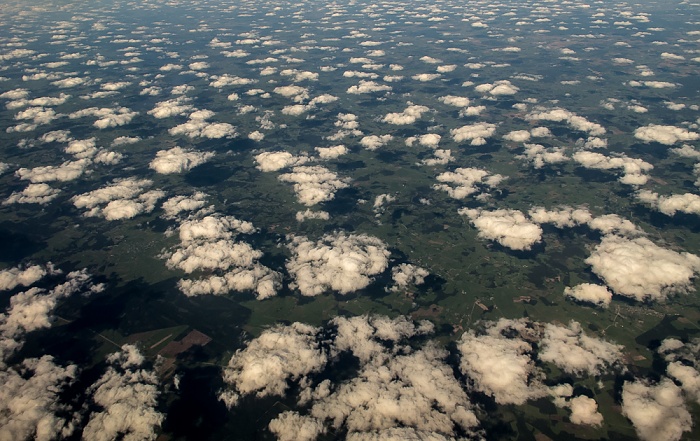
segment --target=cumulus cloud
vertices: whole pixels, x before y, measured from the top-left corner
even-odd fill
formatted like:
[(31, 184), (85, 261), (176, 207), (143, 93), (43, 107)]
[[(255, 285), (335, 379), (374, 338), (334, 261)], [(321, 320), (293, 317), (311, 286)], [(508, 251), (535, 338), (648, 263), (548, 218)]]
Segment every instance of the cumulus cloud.
[(299, 290), (303, 296), (316, 296), (330, 290), (345, 294), (367, 287), (372, 281), (372, 277), (381, 273), (388, 267), (388, 257), (390, 253), (383, 242), (375, 237), (364, 235), (347, 235), (343, 233), (326, 234), (318, 241), (313, 241), (301, 236), (293, 237), (288, 245), (292, 253), (292, 257), (286, 264), (287, 269), (294, 281), (289, 287)]
[(154, 440), (158, 437), (157, 430), (165, 418), (164, 414), (156, 410), (159, 395), (158, 386), (158, 379), (154, 372), (141, 367), (145, 360), (136, 347), (132, 345), (123, 345), (120, 351), (109, 356), (108, 361), (111, 365), (90, 389), (92, 403), (101, 410), (93, 412), (83, 430), (83, 438), (99, 441), (106, 441), (120, 438), (127, 439)]
[[(0, 314), (0, 368), (4, 365), (9, 356), (24, 344), (24, 336), (28, 333), (43, 328), (47, 328), (51, 326), (53, 312), (57, 305), (59, 300), (80, 292), (87, 294), (101, 291), (104, 287), (100, 284), (96, 285), (91, 282), (91, 276), (84, 270), (72, 272), (66, 275), (65, 281), (56, 285), (50, 289), (33, 288), (10, 297), (9, 306), (5, 312)], [(7, 272), (3, 272), (4, 282), (8, 288), (16, 284), (33, 283), (41, 270), (29, 269), (17, 273), (11, 269)], [(59, 274), (60, 272), (54, 269), (51, 264), (47, 264), (45, 271), (49, 274)], [(22, 276), (26, 280), (17, 280)], [(32, 272), (28, 274), (24, 272), (28, 270)]]
[(681, 439), (683, 432), (690, 431), (692, 426), (691, 416), (686, 407), (681, 393), (681, 389), (668, 378), (663, 378), (658, 384), (649, 384), (641, 380), (632, 382), (626, 381), (623, 386), (622, 393), (622, 413), (632, 422), (639, 437), (645, 441), (653, 441), (662, 439), (675, 441)]
[(568, 161), (569, 159), (565, 154), (563, 148), (552, 147), (548, 148), (538, 144), (525, 143), (524, 146), (525, 152), (521, 155), (515, 156), (518, 158), (523, 159), (530, 163), (536, 169), (541, 169), (547, 164), (555, 164)]
[(572, 320), (567, 327), (547, 323), (544, 327), (544, 335), (540, 342), (538, 357), (541, 361), (552, 363), (567, 373), (582, 376), (601, 375), (607, 366), (611, 366), (620, 362), (622, 358), (622, 346), (599, 339), (587, 336), (578, 322)]
[(322, 166), (298, 166), (293, 168), (291, 173), (282, 174), (278, 178), (280, 181), (292, 183), (299, 202), (304, 205), (309, 206), (334, 199), (337, 190), (348, 187), (349, 178), (341, 178), (335, 173)]
[(682, 142), (694, 141), (700, 139), (700, 134), (688, 130), (683, 128), (673, 126), (650, 124), (636, 129), (634, 133), (634, 137), (647, 143), (652, 142), (657, 142), (666, 145), (671, 145)]
[(214, 115), (214, 112), (206, 110), (200, 110), (191, 113), (187, 122), (176, 126), (168, 130), (171, 135), (184, 135), (190, 138), (194, 138), (199, 137), (212, 139), (229, 138), (234, 138), (237, 134), (236, 128), (232, 125), (228, 123), (217, 123), (206, 121)]
[(420, 105), (409, 105), (404, 111), (396, 113), (388, 113), (382, 118), (382, 122), (397, 125), (407, 125), (415, 123), (422, 115), (424, 113), (430, 110), (428, 107)]
[(372, 151), (376, 150), (385, 145), (393, 139), (393, 136), (389, 134), (383, 135), (371, 135), (363, 137), (360, 141), (360, 145), (361, 145), (368, 150)]
[(131, 110), (125, 107), (111, 108), (104, 108), (90, 107), (69, 114), (69, 119), (75, 119), (89, 116), (98, 117), (93, 126), (99, 129), (111, 128), (128, 124), (138, 113)]
[(646, 190), (641, 190), (636, 193), (637, 200), (669, 216), (673, 216), (679, 212), (689, 214), (700, 214), (700, 196), (692, 193), (676, 194), (668, 196), (662, 196), (657, 193)]
[(660, 247), (644, 237), (630, 239), (612, 235), (604, 236), (600, 243), (585, 261), (598, 276), (617, 294), (626, 296), (640, 301), (655, 300), (664, 300), (669, 295), (675, 293), (684, 293), (693, 289), (692, 279), (700, 269), (700, 257), (686, 252), (680, 253)]
[(282, 151), (277, 152), (264, 152), (257, 155), (254, 158), (257, 164), (257, 168), (262, 171), (265, 172), (277, 171), (289, 167), (303, 164), (308, 161), (308, 157), (304, 156), (295, 156), (288, 152)]
[(568, 206), (562, 206), (548, 210), (542, 206), (537, 206), (530, 209), (528, 213), (531, 219), (535, 222), (541, 224), (552, 224), (558, 228), (571, 228), (582, 225), (588, 224), (593, 218), (588, 209), (584, 207), (575, 208)]
[(189, 102), (189, 98), (183, 96), (164, 101), (158, 102), (152, 110), (148, 111), (149, 114), (158, 119), (162, 119), (170, 117), (184, 114), (193, 110), (193, 106)]
[(14, 174), (22, 180), (28, 180), (33, 183), (39, 183), (57, 181), (65, 182), (74, 180), (80, 177), (85, 172), (91, 161), (87, 159), (81, 159), (74, 161), (67, 161), (58, 166), (49, 166), (35, 167), (30, 169), (24, 168), (18, 169)]
[(458, 211), (460, 215), (468, 217), (473, 225), (479, 230), (479, 237), (496, 241), (505, 247), (515, 250), (527, 250), (531, 249), (533, 245), (541, 241), (542, 230), (537, 224), (526, 218), (524, 214), (518, 210), (504, 209), (489, 211), (478, 209), (469, 209), (463, 208)]
[(484, 197), (481, 195), (487, 195), (488, 190), (492, 189), (498, 186), (506, 177), (498, 174), (493, 175), (485, 170), (474, 168), (458, 168), (453, 172), (445, 172), (437, 176), (437, 180), (444, 184), (437, 184), (433, 185), (433, 189), (446, 191), (450, 197), (457, 199), (463, 199), (475, 193), (479, 193), (478, 197)]
[(310, 411), (310, 415), (317, 420), (327, 420), (336, 429), (347, 428), (349, 439), (385, 439), (391, 433), (404, 435), (423, 434), (429, 439), (455, 436), (455, 426), (468, 433), (472, 433), (478, 422), (468, 398), (445, 361), (447, 353), (433, 345), (427, 346), (410, 354), (393, 357), (387, 360), (377, 359), (363, 367), (356, 378), (340, 385), (334, 392), (315, 402)]
[(263, 332), (260, 336), (249, 343), (246, 348), (237, 351), (231, 358), (223, 373), (223, 380), (230, 387), (220, 396), (229, 407), (236, 404), (240, 396), (254, 393), (259, 397), (274, 395), (282, 397), (289, 386), (289, 381), (303, 382), (309, 374), (321, 371), (329, 360), (327, 354), (321, 349), (316, 336), (320, 330), (312, 326), (296, 322), (288, 326), (276, 326)]
[(580, 151), (573, 154), (573, 159), (585, 168), (606, 170), (617, 169), (622, 170), (623, 174), (619, 179), (621, 183), (634, 186), (644, 185), (648, 180), (646, 173), (654, 168), (652, 164), (637, 158), (630, 158), (624, 155), (613, 157), (594, 152), (586, 151)]
[(98, 152), (98, 148), (96, 146), (96, 138), (91, 138), (80, 140), (73, 140), (69, 141), (68, 146), (64, 150), (64, 152), (72, 155), (78, 159), (92, 158)]
[(407, 138), (405, 142), (408, 147), (412, 146), (416, 141), (422, 146), (429, 147), (435, 149), (438, 145), (442, 137), (438, 134), (432, 133)]
[(22, 286), (26, 287), (30, 286), (44, 277), (48, 275), (62, 274), (60, 270), (55, 268), (53, 264), (50, 262), (44, 265), (32, 265), (25, 267), (14, 267), (2, 270), (0, 270), (0, 290), (11, 290), (18, 286)]
[(347, 94), (367, 94), (377, 92), (390, 91), (392, 90), (391, 86), (384, 84), (377, 83), (373, 81), (361, 80), (358, 85), (351, 86), (347, 90)]
[(190, 196), (175, 196), (167, 200), (161, 205), (164, 212), (163, 217), (167, 219), (173, 219), (182, 213), (187, 212), (192, 212), (200, 210), (206, 205), (206, 201), (207, 195), (202, 192), (196, 192)]
[(152, 181), (145, 179), (126, 178), (115, 180), (102, 188), (78, 195), (72, 198), (75, 208), (87, 210), (82, 215), (90, 217), (99, 216), (109, 220), (118, 220), (132, 218), (141, 213), (150, 213), (155, 207), (157, 201), (166, 195), (163, 191), (157, 190), (146, 191), (146, 188), (152, 186)]
[(156, 153), (156, 157), (150, 162), (149, 167), (158, 173), (165, 174), (181, 173), (189, 170), (208, 161), (214, 156), (214, 152), (206, 152), (184, 149), (180, 147), (175, 147), (168, 150), (161, 150)]
[(688, 397), (700, 404), (700, 339), (696, 338), (686, 343), (684, 343), (679, 340), (667, 337), (656, 351), (668, 362), (666, 369), (667, 374), (677, 382)]
[(558, 109), (546, 110), (539, 110), (528, 114), (525, 118), (529, 120), (542, 120), (560, 122), (566, 122), (572, 129), (585, 132), (592, 136), (601, 136), (606, 132), (605, 128), (598, 124), (589, 121), (585, 118), (565, 109), (557, 108)]
[(201, 211), (197, 214), (204, 217), (194, 217), (183, 221), (178, 228), (180, 243), (174, 250), (162, 253), (160, 257), (166, 260), (166, 266), (171, 269), (178, 269), (188, 274), (196, 275), (204, 273), (203, 277), (192, 279), (181, 279), (178, 283), (179, 289), (188, 296), (207, 295), (223, 295), (233, 291), (253, 291), (258, 299), (264, 299), (276, 295), (281, 285), (281, 275), (257, 262), (264, 254), (243, 241), (235, 241), (237, 234), (249, 234), (256, 231), (252, 224), (230, 216), (208, 215), (206, 211)]
[[(477, 335), (473, 330), (464, 333), (456, 346), (461, 354), (460, 371), (472, 380), (471, 385), (474, 389), (493, 397), (498, 404), (513, 404), (520, 405), (531, 399), (538, 398), (547, 394), (541, 383), (541, 374), (531, 358), (532, 345), (518, 336), (525, 327), (525, 323), (521, 321), (510, 321), (502, 318), (497, 324), (489, 323), (485, 333)], [(515, 334), (514, 338), (506, 337), (510, 334)]]
[(471, 145), (476, 146), (484, 145), (486, 143), (486, 139), (492, 136), (496, 129), (496, 125), (489, 123), (475, 123), (477, 124), (466, 125), (455, 129), (451, 129), (450, 132), (454, 141), (460, 143), (469, 140)]
[(341, 145), (337, 145), (326, 147), (315, 147), (315, 151), (318, 153), (318, 157), (323, 160), (335, 159), (339, 157), (348, 153), (349, 151), (345, 145), (339, 144)]
[(489, 94), (493, 96), (501, 96), (514, 95), (520, 90), (508, 80), (501, 80), (493, 83), (487, 83), (479, 85), (475, 87), (475, 91), (484, 94)]
[(60, 191), (59, 189), (55, 189), (44, 183), (39, 183), (37, 184), (29, 184), (26, 188), (21, 191), (12, 193), (8, 198), (3, 201), (3, 205), (8, 205), (18, 203), (24, 203), (38, 204), (42, 205), (47, 204), (59, 196)]
[(571, 411), (570, 420), (574, 424), (595, 426), (598, 427), (602, 425), (603, 421), (603, 415), (598, 410), (597, 402), (593, 399), (583, 395), (572, 398), (567, 404)]
[(64, 438), (71, 435), (75, 429), (74, 422), (59, 415), (68, 412), (68, 407), (60, 403), (60, 397), (77, 379), (77, 366), (72, 364), (64, 367), (55, 363), (53, 356), (45, 355), (43, 357), (26, 359), (17, 369), (0, 370), (0, 380), (4, 386), (0, 390), (0, 438), (9, 440), (18, 439), (29, 439), (46, 440)]
[(308, 209), (304, 211), (298, 211), (295, 217), (298, 222), (302, 222), (309, 219), (324, 220), (330, 220), (330, 214), (325, 211), (313, 211)]
[(612, 293), (604, 286), (588, 283), (584, 283), (575, 286), (572, 288), (567, 286), (564, 290), (564, 295), (581, 302), (585, 302), (606, 308), (608, 307), (612, 299)]
[(409, 285), (420, 285), (424, 283), (425, 279), (430, 273), (425, 269), (409, 263), (402, 263), (392, 268), (392, 277), (393, 285), (387, 290), (394, 292), (402, 291), (409, 287)]
[[(292, 383), (299, 386), (298, 403), (308, 409), (304, 414), (294, 411), (285, 411), (271, 421), (269, 428), (280, 439), (297, 439), (312, 440), (329, 429), (347, 431), (349, 439), (394, 439), (386, 436), (411, 436), (419, 434), (430, 439), (451, 439), (459, 431), (472, 434), (478, 423), (468, 398), (446, 361), (447, 352), (430, 343), (415, 351), (405, 344), (410, 338), (432, 332), (432, 325), (427, 321), (417, 325), (402, 316), (392, 319), (382, 316), (359, 316), (351, 318), (337, 317), (328, 324), (328, 330), (298, 323), (268, 329), (232, 357), (223, 375), (228, 387), (220, 396), (229, 406), (237, 404), (241, 396), (254, 393), (259, 396), (284, 395)], [(334, 368), (339, 356), (348, 352), (359, 360), (360, 368), (356, 376), (335, 385), (328, 379), (321, 380), (317, 375)]]
[(446, 96), (438, 97), (438, 101), (450, 106), (459, 107), (465, 107), (469, 106), (471, 101), (468, 97), (464, 97), (451, 95)]

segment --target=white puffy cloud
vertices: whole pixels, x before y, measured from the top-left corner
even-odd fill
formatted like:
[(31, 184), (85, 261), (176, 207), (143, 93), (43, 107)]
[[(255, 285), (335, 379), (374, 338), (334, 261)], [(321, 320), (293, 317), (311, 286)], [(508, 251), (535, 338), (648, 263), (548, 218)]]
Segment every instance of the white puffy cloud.
[(295, 156), (288, 152), (282, 151), (277, 152), (264, 152), (257, 155), (254, 158), (257, 164), (257, 168), (262, 171), (265, 172), (277, 171), (285, 168), (302, 164), (308, 161), (308, 157), (304, 156)]
[(535, 223), (527, 219), (523, 213), (517, 210), (503, 209), (489, 211), (478, 209), (469, 209), (463, 208), (458, 211), (460, 215), (468, 217), (473, 225), (479, 230), (479, 237), (496, 241), (505, 247), (515, 250), (527, 250), (531, 249), (533, 245), (541, 241), (542, 229)]
[(293, 168), (291, 173), (282, 174), (278, 178), (280, 181), (292, 183), (299, 202), (304, 205), (309, 206), (334, 199), (337, 190), (348, 187), (349, 178), (341, 178), (335, 173), (322, 166), (298, 166)]
[(405, 290), (410, 285), (420, 285), (424, 283), (426, 277), (430, 274), (426, 269), (407, 263), (402, 263), (392, 268), (392, 277), (393, 285), (387, 290), (395, 292)]
[(247, 243), (233, 240), (238, 233), (249, 234), (255, 232), (255, 228), (250, 222), (242, 221), (231, 216), (207, 215), (207, 211), (200, 211), (197, 215), (205, 217), (195, 217), (182, 221), (179, 227), (179, 236), (181, 243), (172, 251), (163, 253), (159, 256), (166, 260), (166, 266), (171, 269), (178, 269), (188, 274), (196, 274), (205, 273), (203, 277), (192, 279), (181, 279), (178, 283), (179, 289), (188, 296), (209, 295), (223, 295), (233, 291), (252, 291), (260, 300), (276, 295), (281, 283), (281, 275), (260, 264), (257, 260), (264, 254)]
[(86, 209), (83, 216), (101, 216), (108, 220), (116, 220), (132, 218), (141, 213), (149, 213), (153, 210), (158, 199), (164, 197), (165, 193), (159, 190), (146, 191), (146, 188), (152, 185), (152, 181), (145, 179), (126, 178), (115, 180), (102, 188), (75, 196), (72, 199), (74, 206), (79, 209)]
[(525, 325), (521, 322), (516, 322), (502, 319), (496, 324), (491, 324), (484, 335), (478, 335), (473, 331), (465, 332), (457, 343), (457, 347), (461, 355), (460, 370), (472, 380), (470, 383), (474, 389), (491, 396), (500, 404), (523, 404), (528, 400), (544, 396), (546, 392), (540, 381), (541, 375), (530, 356), (532, 349), (531, 344), (519, 337), (509, 338), (505, 336), (510, 333), (501, 332), (507, 330), (520, 331)]
[(555, 164), (568, 161), (569, 159), (565, 154), (563, 148), (552, 147), (547, 148), (539, 144), (535, 144), (525, 143), (524, 146), (525, 150), (523, 154), (515, 157), (523, 159), (532, 164), (535, 169), (541, 169), (547, 164)]
[(286, 86), (279, 86), (274, 88), (273, 92), (288, 98), (292, 98), (296, 102), (303, 102), (309, 98), (309, 92), (307, 88), (295, 85), (290, 85)]
[(442, 75), (439, 73), (420, 73), (422, 74), (417, 74), (412, 76), (411, 78), (417, 81), (423, 82), (427, 82), (440, 78)]
[(570, 421), (575, 424), (595, 426), (600, 427), (603, 422), (603, 415), (598, 410), (597, 402), (593, 399), (583, 395), (572, 398), (567, 405), (571, 409)]
[(68, 146), (64, 148), (64, 152), (72, 155), (76, 158), (80, 159), (91, 158), (98, 152), (98, 148), (96, 146), (96, 138), (91, 138), (80, 140), (73, 140), (69, 141)]
[(67, 161), (58, 166), (45, 166), (30, 168), (32, 169), (22, 168), (18, 169), (14, 174), (22, 180), (28, 180), (33, 183), (39, 183), (57, 181), (65, 182), (74, 180), (80, 177), (84, 173), (91, 162), (88, 158), (74, 161)]
[(431, 148), (436, 149), (442, 137), (438, 134), (432, 133), (421, 135), (417, 137), (411, 137), (406, 139), (406, 146), (412, 146), (416, 140), (420, 145)]
[(226, 86), (237, 85), (236, 86), (253, 84), (257, 82), (257, 80), (239, 77), (234, 75), (225, 74), (220, 76), (211, 76), (212, 80), (209, 85), (212, 87), (220, 89)]
[(351, 86), (347, 90), (347, 94), (367, 94), (377, 92), (390, 91), (392, 90), (391, 86), (384, 84), (377, 83), (373, 81), (361, 80), (358, 85)]
[(8, 198), (3, 201), (3, 205), (19, 203), (47, 204), (59, 196), (60, 191), (59, 189), (55, 189), (45, 183), (39, 183), (37, 184), (29, 184), (26, 188), (21, 191), (12, 193)]
[(598, 124), (589, 121), (585, 118), (565, 109), (558, 108), (547, 111), (548, 110), (541, 110), (530, 113), (525, 118), (529, 120), (542, 120), (560, 122), (565, 122), (575, 130), (587, 132), (590, 136), (601, 136), (606, 132), (605, 128)]
[(74, 139), (70, 135), (70, 131), (66, 130), (55, 130), (57, 131), (52, 131), (44, 133), (39, 139), (42, 142), (47, 143), (54, 142), (65, 143)]
[(393, 136), (389, 134), (383, 135), (371, 135), (363, 137), (360, 141), (360, 144), (368, 150), (372, 151), (376, 150), (385, 145), (393, 139)]
[(666, 125), (662, 125), (650, 124), (636, 129), (634, 133), (634, 137), (647, 143), (652, 142), (657, 142), (666, 145), (671, 145), (682, 142), (694, 141), (700, 139), (700, 134), (678, 127)]
[(438, 102), (439, 101), (447, 105), (458, 107), (465, 107), (469, 106), (471, 100), (467, 97), (465, 97), (450, 95), (446, 95), (448, 96), (443, 96), (438, 98)]
[(61, 274), (61, 271), (55, 268), (50, 262), (45, 265), (33, 265), (25, 267), (14, 267), (2, 270), (0, 270), (0, 290), (11, 290), (18, 286), (29, 286), (40, 280), (47, 275)]
[(407, 435), (424, 434), (425, 438), (417, 439), (436, 439), (455, 436), (455, 426), (469, 433), (479, 424), (466, 394), (454, 376), (451, 368), (444, 361), (448, 353), (432, 345), (427, 346), (410, 354), (392, 357), (387, 360), (379, 358), (365, 365), (356, 377), (341, 385), (328, 396), (315, 401), (309, 415), (318, 420), (327, 420), (335, 430), (344, 427), (348, 432), (348, 439), (386, 439), (387, 434)]
[(432, 166), (439, 165), (444, 165), (449, 163), (455, 160), (451, 153), (451, 149), (437, 149), (433, 151), (434, 157), (421, 160), (422, 165)]
[(149, 167), (158, 173), (165, 174), (181, 173), (189, 170), (208, 161), (214, 156), (214, 152), (204, 152), (193, 150), (184, 149), (180, 147), (175, 147), (168, 150), (161, 150), (156, 153), (156, 157), (150, 162)]
[(330, 216), (328, 212), (324, 211), (313, 211), (309, 209), (303, 211), (298, 211), (295, 217), (298, 222), (302, 222), (309, 219), (324, 220), (329, 220)]
[(293, 237), (288, 245), (292, 253), (292, 257), (286, 264), (287, 270), (294, 280), (290, 287), (298, 289), (303, 296), (316, 296), (330, 290), (345, 294), (367, 287), (372, 281), (372, 277), (381, 273), (387, 268), (389, 252), (383, 242), (375, 237), (364, 235), (347, 235), (343, 233), (327, 234), (315, 242), (301, 236)]
[(621, 183), (634, 186), (644, 185), (647, 181), (649, 177), (644, 173), (648, 172), (654, 168), (652, 164), (637, 158), (630, 158), (624, 155), (613, 157), (594, 152), (586, 151), (580, 151), (573, 154), (573, 159), (584, 167), (591, 169), (600, 169), (605, 170), (618, 169), (622, 170), (623, 175), (618, 179)]
[(638, 200), (669, 216), (673, 216), (678, 212), (689, 214), (700, 214), (700, 196), (692, 193), (676, 194), (668, 196), (662, 196), (648, 190), (640, 190), (636, 195)]
[(677, 252), (659, 247), (649, 240), (642, 237), (631, 239), (610, 235), (604, 237), (585, 262), (591, 266), (591, 270), (603, 280), (617, 294), (633, 298), (639, 301), (654, 300), (664, 300), (669, 294), (686, 292), (692, 290), (692, 280), (700, 268), (700, 258), (694, 254)]
[(537, 206), (530, 209), (528, 213), (531, 219), (538, 224), (552, 224), (558, 228), (571, 228), (582, 225), (588, 224), (593, 218), (588, 209), (584, 207), (575, 208), (567, 206), (561, 206), (555, 209), (548, 210), (542, 206)]
[[(427, 439), (453, 439), (458, 429), (471, 435), (478, 422), (467, 396), (446, 360), (447, 352), (430, 343), (415, 351), (405, 344), (412, 337), (432, 332), (433, 326), (428, 322), (415, 324), (403, 316), (392, 319), (382, 316), (357, 316), (352, 318), (338, 317), (329, 322), (327, 330), (296, 323), (267, 330), (232, 357), (224, 373), (224, 379), (229, 386), (219, 397), (230, 406), (236, 405), (242, 395), (255, 394), (259, 396), (284, 395), (292, 382), (299, 385), (298, 403), (308, 409), (304, 415), (296, 411), (285, 411), (272, 420), (268, 428), (280, 439), (313, 440), (329, 429), (347, 431), (349, 439), (394, 439), (386, 436), (409, 436), (419, 434)], [(316, 375), (335, 368), (335, 364), (342, 353), (350, 353), (360, 361), (360, 369), (356, 376), (335, 385), (328, 379), (320, 380)]]
[(388, 113), (382, 118), (382, 122), (397, 125), (407, 125), (412, 124), (421, 117), (423, 113), (427, 112), (430, 110), (428, 107), (420, 105), (414, 105), (410, 104), (404, 111), (395, 113)]
[(681, 157), (689, 158), (697, 160), (700, 160), (700, 152), (691, 146), (687, 144), (683, 144), (681, 147), (675, 148), (670, 149), (670, 151)]
[(460, 143), (464, 141), (470, 141), (470, 145), (477, 146), (483, 145), (486, 143), (486, 139), (492, 136), (496, 129), (496, 125), (489, 123), (475, 123), (477, 124), (466, 125), (455, 129), (451, 129), (450, 132), (455, 142)]
[(348, 153), (349, 151), (345, 145), (340, 144), (340, 145), (331, 146), (327, 147), (315, 147), (315, 151), (317, 152), (320, 159), (326, 160), (331, 159), (335, 159), (339, 157)]
[(302, 416), (295, 412), (291, 411), (285, 411), (269, 423), (269, 430), (276, 436), (278, 441), (315, 441), (319, 435), (326, 432), (326, 430), (322, 422), (312, 417)]
[(689, 398), (693, 399), (700, 405), (700, 339), (696, 338), (686, 343), (673, 338), (666, 338), (656, 351), (668, 362), (666, 369), (667, 374), (679, 383), (684, 392)]
[(639, 81), (633, 80), (626, 83), (632, 87), (645, 87), (655, 89), (659, 89), (674, 88), (678, 86), (674, 83), (662, 81)]
[(40, 440), (61, 439), (71, 435), (75, 429), (74, 423), (61, 415), (69, 412), (68, 407), (60, 403), (60, 395), (75, 382), (77, 375), (77, 365), (61, 366), (55, 363), (52, 356), (44, 355), (43, 357), (26, 359), (17, 369), (12, 368), (0, 371), (0, 380), (3, 386), (0, 390), (0, 439), (7, 440), (33, 439)]
[(606, 367), (619, 363), (622, 359), (622, 346), (613, 344), (607, 341), (587, 336), (578, 322), (572, 320), (567, 327), (550, 324), (544, 325), (544, 335), (540, 342), (538, 357), (541, 361), (552, 363), (567, 373), (581, 376), (601, 375)]
[(193, 106), (189, 103), (189, 98), (183, 96), (164, 101), (158, 102), (152, 110), (148, 111), (149, 114), (158, 119), (162, 119), (170, 117), (184, 114), (193, 110)]
[(51, 82), (51, 84), (56, 86), (59, 88), (70, 88), (87, 83), (89, 81), (85, 78), (75, 77), (69, 77)]
[(125, 107), (111, 108), (102, 108), (92, 107), (90, 108), (85, 108), (69, 114), (69, 119), (74, 119), (91, 116), (99, 118), (92, 124), (99, 129), (111, 128), (128, 124), (138, 113), (131, 110)]
[[(51, 326), (53, 312), (59, 300), (82, 291), (86, 294), (103, 290), (103, 285), (95, 285), (91, 283), (91, 276), (84, 270), (72, 272), (66, 275), (65, 281), (48, 290), (34, 287), (10, 297), (9, 306), (5, 312), (0, 314), (0, 368), (4, 365), (9, 356), (24, 344), (24, 336), (28, 333), (43, 328), (47, 328)], [(48, 263), (46, 272), (50, 274), (60, 274)], [(28, 279), (20, 282), (26, 283), (35, 278), (37, 274), (27, 274)], [(20, 281), (6, 279), (7, 287)], [(15, 277), (23, 274), (9, 274)]]
[(629, 220), (623, 218), (616, 214), (608, 214), (595, 217), (588, 222), (588, 227), (603, 234), (616, 234), (621, 236), (630, 237), (638, 236), (644, 234), (641, 230)]
[(658, 384), (648, 384), (642, 381), (625, 382), (622, 391), (622, 413), (632, 422), (639, 437), (644, 441), (669, 440), (675, 441), (681, 439), (683, 432), (690, 431), (692, 424), (691, 416), (686, 407), (681, 393), (681, 389), (668, 378), (664, 378)]
[(123, 345), (122, 350), (108, 357), (108, 361), (111, 365), (90, 389), (92, 403), (101, 410), (93, 412), (83, 430), (83, 438), (98, 441), (106, 441), (121, 438), (125, 439), (154, 440), (158, 437), (157, 431), (166, 416), (156, 410), (159, 393), (158, 388), (158, 379), (154, 372), (140, 367), (145, 360), (134, 345)]
[(516, 131), (512, 131), (504, 135), (503, 139), (514, 142), (524, 142), (529, 140), (532, 136), (529, 130), (518, 130)]
[(237, 132), (235, 127), (228, 123), (217, 123), (206, 121), (214, 115), (214, 112), (206, 110), (200, 110), (191, 113), (188, 121), (184, 123), (171, 128), (168, 132), (172, 135), (185, 135), (191, 138), (199, 137), (211, 139), (232, 138), (236, 136)]
[(520, 90), (508, 80), (500, 80), (493, 83), (487, 83), (479, 85), (475, 87), (475, 91), (481, 93), (495, 96), (514, 95)]
[(207, 195), (202, 192), (197, 192), (190, 196), (175, 196), (165, 201), (162, 206), (164, 213), (163, 217), (167, 219), (173, 219), (183, 212), (190, 212), (202, 209), (206, 204)]
[(487, 191), (498, 186), (505, 178), (500, 174), (491, 175), (488, 171), (475, 168), (458, 168), (453, 172), (445, 172), (437, 176), (437, 180), (444, 184), (437, 184), (433, 185), (433, 189), (446, 191), (450, 197), (457, 199), (463, 199), (473, 194), (478, 193), (481, 195), (488, 194)]
[(612, 294), (606, 287), (599, 285), (587, 283), (583, 283), (575, 286), (572, 288), (567, 286), (564, 290), (564, 295), (572, 298), (578, 301), (591, 303), (595, 305), (607, 308), (612, 300)]
[(259, 398), (271, 395), (283, 396), (289, 385), (289, 381), (303, 382), (309, 374), (321, 371), (329, 360), (327, 354), (321, 349), (316, 336), (320, 330), (312, 326), (296, 322), (288, 326), (277, 326), (263, 331), (261, 335), (249, 343), (246, 348), (237, 351), (231, 358), (223, 373), (223, 380), (230, 388), (223, 392), (221, 397), (230, 408), (236, 404), (240, 396), (255, 393)]

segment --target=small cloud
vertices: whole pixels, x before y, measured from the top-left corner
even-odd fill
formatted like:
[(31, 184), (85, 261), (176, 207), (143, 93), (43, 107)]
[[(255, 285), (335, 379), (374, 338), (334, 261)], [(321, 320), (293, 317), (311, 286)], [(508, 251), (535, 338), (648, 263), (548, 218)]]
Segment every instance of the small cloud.
[(496, 241), (505, 247), (515, 250), (530, 250), (532, 246), (541, 241), (542, 229), (535, 223), (527, 219), (523, 213), (517, 210), (505, 209), (490, 211), (478, 209), (469, 209), (463, 208), (458, 211), (460, 215), (468, 217), (473, 225), (477, 228), (479, 232), (478, 237)]

